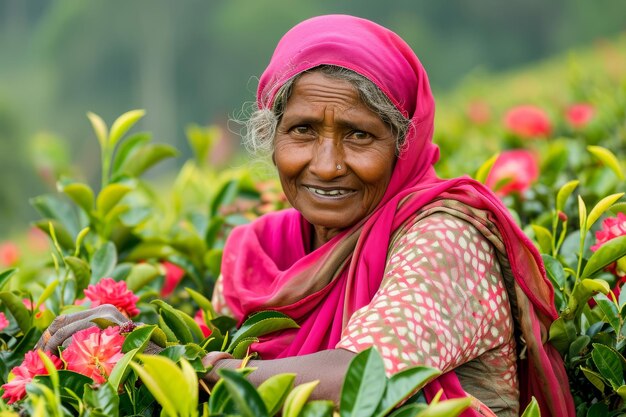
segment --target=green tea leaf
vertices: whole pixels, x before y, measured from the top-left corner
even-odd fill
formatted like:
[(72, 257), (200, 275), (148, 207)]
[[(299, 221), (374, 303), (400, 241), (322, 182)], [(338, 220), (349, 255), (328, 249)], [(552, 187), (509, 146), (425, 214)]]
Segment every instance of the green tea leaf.
[(194, 340), (191, 331), (183, 319), (178, 313), (182, 313), (177, 310), (162, 300), (154, 300), (150, 303), (157, 305), (160, 310), (160, 315), (167, 326), (173, 333), (178, 340), (184, 344), (194, 342)]
[(90, 213), (94, 206), (94, 195), (93, 191), (87, 184), (79, 183), (74, 183), (62, 186), (62, 191), (67, 195), (81, 208), (88, 214)]
[(441, 371), (434, 368), (423, 366), (416, 366), (401, 371), (391, 376), (386, 387), (385, 393), (376, 411), (376, 416), (381, 417), (388, 415), (400, 402), (416, 391), (422, 388), (430, 381), (441, 374)]
[(126, 353), (134, 350), (138, 350), (141, 352), (144, 350), (150, 340), (152, 335), (156, 329), (156, 325), (145, 325), (136, 328), (132, 332), (125, 336), (125, 339), (122, 348), (122, 352)]
[(115, 155), (115, 158), (112, 167), (112, 172), (114, 178), (121, 174), (121, 168), (126, 162), (130, 155), (137, 151), (143, 144), (149, 142), (151, 139), (151, 134), (143, 132), (135, 134), (127, 138), (119, 147)]
[(626, 203), (624, 202), (620, 202), (622, 203), (617, 203), (610, 207), (609, 211), (610, 211), (614, 214), (622, 213), (626, 214)]
[(66, 264), (68, 265), (74, 276), (76, 284), (75, 295), (76, 298), (81, 298), (83, 292), (88, 286), (90, 282), (91, 273), (89, 265), (87, 262), (80, 258), (72, 256), (66, 256), (64, 259)]
[(9, 280), (18, 270), (17, 268), (12, 268), (4, 271), (0, 273), (0, 288), (1, 290), (4, 286)]
[(300, 413), (298, 417), (332, 417), (333, 413), (334, 405), (332, 401), (324, 400), (314, 400), (316, 401), (311, 401), (305, 404)]
[(587, 215), (587, 210), (584, 201), (580, 195), (578, 196), (579, 210), (579, 222), (580, 230), (583, 231), (588, 231), (588, 228), (586, 227)]
[(74, 239), (70, 233), (63, 225), (63, 224), (55, 220), (45, 219), (41, 219), (34, 223), (36, 227), (48, 235), (52, 239), (50, 228), (51, 223), (55, 232), (57, 241), (61, 247), (67, 250), (75, 250)]
[(102, 416), (111, 417), (119, 417), (119, 397), (116, 390), (109, 383), (104, 383), (96, 388), (86, 385), (83, 397), (85, 407), (89, 411), (89, 415), (93, 416), (96, 412)]
[(626, 235), (624, 235), (610, 240), (599, 247), (597, 251), (592, 254), (584, 268), (581, 277), (585, 278), (592, 276), (614, 262), (626, 255)]
[(92, 258), (91, 263), (91, 269), (92, 273), (91, 278), (92, 283), (106, 277), (109, 277), (113, 271), (117, 262), (117, 253), (115, 245), (109, 241), (97, 249)]
[(589, 369), (582, 366), (580, 368), (585, 376), (600, 392), (604, 392), (605, 387), (604, 378), (598, 373), (590, 369)]
[(186, 287), (185, 286), (185, 290), (201, 309), (209, 313), (208, 320), (212, 320), (217, 317), (217, 315), (214, 309), (210, 300), (200, 293), (190, 288)]
[(477, 171), (475, 176), (475, 180), (481, 183), (485, 183), (489, 173), (499, 156), (499, 152), (491, 157), (481, 165)]
[(101, 190), (97, 198), (96, 206), (97, 210), (101, 217), (104, 217), (126, 194), (133, 189), (129, 185), (118, 183), (113, 183), (108, 185)]
[(616, 193), (608, 196), (599, 201), (594, 207), (591, 211), (588, 216), (587, 224), (587, 228), (590, 229), (600, 216), (605, 212), (618, 200), (625, 194), (623, 193)]
[(148, 388), (156, 400), (163, 408), (164, 412), (172, 417), (177, 417), (178, 415), (187, 416), (192, 408), (196, 408), (197, 404), (190, 404), (190, 394), (193, 390), (197, 390), (198, 386), (189, 387), (182, 370), (172, 361), (162, 356), (156, 355), (148, 355), (138, 354), (137, 356), (143, 363), (143, 367), (132, 361), (130, 365)]
[(0, 302), (6, 306), (8, 310), (14, 318), (22, 332), (26, 333), (32, 327), (31, 316), (31, 312), (26, 307), (20, 298), (11, 292), (3, 291), (0, 294)]
[(352, 360), (347, 371), (345, 379), (342, 387), (340, 405), (340, 413), (342, 417), (354, 417), (364, 415), (372, 415), (377, 409), (379, 403), (383, 397), (387, 382), (383, 361), (379, 353), (374, 348), (369, 348), (357, 354)]
[(624, 180), (624, 174), (622, 170), (619, 162), (616, 156), (609, 150), (603, 147), (599, 146), (587, 146), (587, 150), (597, 158), (604, 164), (610, 168), (620, 180)]
[(577, 335), (576, 328), (572, 321), (573, 320), (567, 320), (562, 317), (558, 317), (552, 324), (549, 331), (549, 339), (552, 345), (563, 355), (566, 353), (571, 343), (575, 340)]
[(551, 233), (547, 228), (537, 225), (531, 225), (533, 232), (534, 230), (535, 237), (539, 245), (539, 248), (542, 253), (552, 253), (552, 245), (553, 237)]
[(308, 399), (313, 391), (320, 382), (316, 380), (296, 386), (287, 396), (283, 409), (282, 417), (298, 417)]
[(390, 414), (389, 417), (423, 417), (423, 412), (429, 407), (425, 404), (421, 403), (411, 403), (406, 405), (399, 408)]
[[(218, 369), (218, 374), (223, 378), (225, 386), (234, 402), (242, 417), (268, 417), (268, 413), (264, 402), (252, 384), (246, 380), (244, 376), (238, 372), (228, 369)], [(290, 417), (284, 414), (285, 417)]]
[[(110, 374), (108, 379), (108, 383), (114, 388), (116, 392), (119, 390), (120, 385), (130, 371), (130, 364), (134, 358), (135, 358), (136, 354), (140, 352), (141, 348), (137, 348), (126, 351), (124, 355), (115, 365)], [(126, 340), (124, 344), (126, 346)]]
[(236, 346), (240, 340), (250, 337), (258, 337), (280, 330), (299, 327), (295, 321), (282, 313), (275, 311), (264, 311), (252, 315), (244, 322), (238, 331), (234, 334), (229, 346), (230, 350), (232, 346)]
[(626, 385), (622, 385), (616, 390), (615, 390), (617, 394), (621, 397), (622, 401), (625, 401), (626, 403)]
[(153, 281), (160, 276), (161, 276), (161, 272), (157, 266), (152, 265), (148, 263), (139, 263), (133, 265), (128, 276), (127, 275), (126, 282), (128, 287), (131, 291), (136, 292), (142, 289)]
[(563, 288), (565, 284), (566, 276), (563, 266), (558, 260), (549, 255), (541, 254), (548, 277), (552, 283), (554, 287), (559, 288)]
[(604, 319), (611, 325), (617, 334), (619, 334), (620, 328), (620, 318), (618, 309), (614, 302), (611, 301), (606, 295), (602, 294), (598, 294), (595, 298), (597, 305), (604, 315)]
[(133, 110), (123, 114), (116, 119), (111, 128), (111, 132), (109, 137), (108, 144), (113, 149), (117, 143), (130, 128), (140, 119), (145, 115), (145, 110)]
[(463, 398), (451, 399), (434, 403), (436, 404), (431, 403), (423, 412), (419, 414), (419, 417), (454, 417), (458, 416), (471, 405), (471, 399), (468, 397)]
[(608, 380), (612, 387), (616, 389), (623, 385), (624, 385), (624, 380), (621, 361), (615, 352), (604, 345), (599, 343), (594, 343), (591, 354), (593, 361), (601, 375)]
[(88, 112), (87, 115), (92, 125), (94, 131), (100, 144), (101, 149), (105, 149), (107, 143), (108, 131), (107, 127), (105, 123), (100, 116), (92, 112)]
[(238, 344), (234, 348), (232, 352), (232, 356), (237, 359), (242, 359), (249, 355), (249, 349), (252, 344), (257, 342), (260, 340), (255, 337), (247, 338), (240, 340)]
[(257, 391), (265, 404), (269, 417), (273, 417), (281, 408), (294, 385), (296, 374), (288, 373), (285, 373), (272, 376), (259, 385)]
[(137, 150), (129, 156), (123, 165), (119, 167), (119, 172), (126, 174), (132, 177), (138, 177), (157, 163), (164, 159), (176, 156), (178, 155), (178, 151), (173, 147), (169, 145), (159, 144), (146, 144)]
[(556, 201), (556, 208), (557, 212), (559, 211), (563, 211), (565, 207), (567, 200), (572, 193), (575, 188), (579, 185), (579, 180), (572, 180), (563, 185), (559, 190), (557, 194)]
[(583, 279), (576, 283), (569, 300), (567, 309), (569, 310), (570, 314), (567, 318), (579, 317), (590, 298), (597, 293), (608, 294), (610, 288), (607, 282), (601, 279)]
[(535, 398), (536, 397), (532, 397), (531, 401), (526, 408), (521, 416), (522, 417), (541, 417), (540, 410), (537, 402)]
[(33, 306), (33, 311), (39, 311), (40, 306), (53, 294), (55, 290), (59, 283), (59, 282), (58, 278), (57, 280), (53, 280), (44, 290), (35, 304), (34, 308)]
[(581, 335), (573, 341), (569, 347), (569, 358), (571, 359), (584, 354), (583, 349), (586, 349), (592, 339), (586, 335)]

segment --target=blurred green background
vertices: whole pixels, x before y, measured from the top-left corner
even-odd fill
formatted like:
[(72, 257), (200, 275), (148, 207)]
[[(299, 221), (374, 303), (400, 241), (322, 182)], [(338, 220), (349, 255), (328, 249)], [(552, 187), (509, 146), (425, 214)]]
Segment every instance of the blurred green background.
[(329, 13), (348, 13), (372, 19), (398, 32), (415, 50), (428, 71), (436, 96), (448, 95), (466, 78), (479, 74), (483, 79), (535, 63), (577, 47), (592, 45), (600, 39), (613, 39), (626, 29), (624, 0), (510, 0), (385, 1), (375, 0), (326, 0), (306, 1), (272, 0), (186, 0), (177, 2), (161, 0), (34, 0), (0, 0), (0, 241), (24, 231), (28, 221), (38, 217), (27, 201), (30, 197), (54, 189), (54, 178), (62, 172), (98, 185), (98, 145), (85, 114), (88, 110), (100, 114), (109, 125), (116, 116), (130, 109), (143, 108), (148, 112), (139, 128), (153, 132), (157, 142), (171, 143), (182, 150), (179, 159), (163, 164), (162, 173), (177, 168), (190, 154), (185, 141), (185, 127), (191, 123), (222, 125), (230, 148), (238, 147), (237, 127), (227, 120), (241, 117), (254, 98), (256, 82), (280, 36), (297, 22), (314, 15)]

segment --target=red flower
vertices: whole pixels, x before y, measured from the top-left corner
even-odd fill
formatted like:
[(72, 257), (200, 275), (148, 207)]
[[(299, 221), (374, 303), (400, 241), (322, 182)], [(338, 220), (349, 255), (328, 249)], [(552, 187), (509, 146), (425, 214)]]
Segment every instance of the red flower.
[(0, 331), (2, 331), (9, 326), (10, 323), (9, 322), (6, 316), (3, 312), (0, 312)]
[[(48, 373), (43, 362), (36, 351), (30, 351), (26, 353), (23, 363), (12, 370), (13, 378), (9, 378), (9, 382), (3, 385), (4, 392), (2, 396), (3, 399), (8, 399), (8, 404), (11, 404), (24, 398), (26, 394), (25, 386), (31, 382), (34, 377), (38, 375), (47, 375)], [(50, 358), (57, 369), (62, 369), (62, 361), (57, 357), (47, 352), (44, 353)]]
[(198, 324), (204, 336), (205, 337), (206, 337), (210, 336), (212, 332), (207, 325), (204, 319), (204, 315), (202, 310), (198, 310), (194, 317), (195, 322)]
[(551, 123), (547, 115), (541, 108), (530, 105), (524, 105), (515, 107), (509, 110), (504, 117), (505, 128), (512, 133), (522, 138), (526, 138), (545, 137), (550, 135), (552, 128)]
[(493, 166), (486, 180), (486, 185), (493, 190), (498, 196), (504, 196), (513, 192), (524, 193), (539, 176), (539, 169), (535, 157), (530, 151), (521, 149), (502, 152), (499, 156)]
[(477, 125), (483, 125), (490, 121), (491, 117), (491, 110), (488, 104), (483, 101), (477, 100), (469, 103), (466, 109), (466, 113), (471, 122)]
[(15, 244), (11, 242), (5, 242), (0, 245), (0, 267), (10, 267), (18, 263), (20, 256), (20, 252), (19, 247)]
[(592, 120), (595, 115), (595, 108), (591, 105), (587, 103), (577, 103), (579, 104), (574, 104), (568, 107), (566, 111), (566, 118), (569, 124), (574, 128), (578, 129), (583, 128)]
[(97, 327), (92, 327), (76, 332), (72, 337), (71, 343), (61, 354), (63, 360), (67, 365), (67, 369), (71, 370), (91, 378), (97, 383), (104, 383), (117, 362), (123, 357), (122, 348), (124, 341), (124, 337), (119, 334), (119, 327), (114, 326), (102, 330)]
[(92, 308), (104, 304), (112, 304), (123, 313), (129, 317), (133, 317), (141, 311), (135, 306), (139, 298), (131, 291), (127, 287), (126, 282), (122, 281), (117, 282), (111, 278), (104, 278), (96, 285), (89, 285), (84, 292), (85, 296), (90, 299), (92, 303)]
[(160, 264), (165, 268), (165, 277), (163, 286), (161, 290), (161, 296), (166, 297), (170, 295), (176, 288), (184, 276), (185, 272), (181, 267), (169, 262), (165, 261)]

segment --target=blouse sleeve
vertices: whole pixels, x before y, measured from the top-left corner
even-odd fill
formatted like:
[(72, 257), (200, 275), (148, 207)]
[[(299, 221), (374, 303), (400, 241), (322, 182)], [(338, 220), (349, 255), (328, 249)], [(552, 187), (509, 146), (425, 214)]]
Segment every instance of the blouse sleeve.
[(434, 367), (446, 372), (506, 343), (513, 343), (513, 327), (507, 293), (501, 278), (500, 267), (491, 244), (469, 223), (448, 214), (436, 213), (421, 219), (395, 237), (390, 247), (385, 274), (381, 286), (369, 305), (357, 310), (350, 319), (336, 347), (358, 352), (375, 345), (382, 355), (387, 373), (391, 374), (410, 366), (425, 365)]
[(234, 317), (232, 313), (228, 307), (225, 299), (223, 293), (223, 276), (220, 274), (214, 286), (211, 303), (215, 311), (219, 315)]

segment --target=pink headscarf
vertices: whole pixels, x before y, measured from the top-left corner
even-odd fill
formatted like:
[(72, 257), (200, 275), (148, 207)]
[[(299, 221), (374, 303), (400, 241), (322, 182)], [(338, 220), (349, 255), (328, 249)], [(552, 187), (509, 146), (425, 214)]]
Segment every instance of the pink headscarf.
[[(232, 233), (225, 247), (222, 265), (224, 296), (229, 307), (240, 321), (256, 311), (277, 310), (289, 315), (301, 325), (300, 329), (286, 331), (263, 340), (254, 346), (264, 359), (301, 355), (335, 347), (350, 316), (371, 301), (382, 281), (390, 237), (399, 226), (424, 206), (444, 193), (470, 206), (491, 212), (505, 245), (516, 281), (530, 302), (531, 335), (535, 365), (520, 367), (521, 406), (525, 405), (532, 394), (538, 398), (543, 416), (562, 416), (575, 415), (561, 359), (551, 346), (542, 344), (542, 333), (557, 316), (553, 303), (552, 287), (546, 278), (540, 256), (534, 246), (515, 224), (504, 206), (486, 187), (468, 178), (445, 180), (438, 179), (433, 167), (439, 156), (438, 147), (432, 143), (434, 103), (425, 71), (410, 47), (395, 33), (370, 21), (346, 15), (329, 15), (309, 19), (292, 28), (280, 41), (268, 66), (260, 79), (257, 98), (259, 108), (271, 108), (277, 90), (294, 75), (321, 65), (333, 65), (347, 68), (366, 77), (380, 88), (412, 123), (405, 145), (397, 160), (387, 191), (373, 213), (351, 229), (344, 231), (316, 250), (309, 251), (311, 227), (296, 210), (291, 209), (263, 216), (251, 224), (237, 228)], [(466, 396), (454, 372), (448, 372), (424, 388), (428, 400), (443, 387), (445, 399)], [(328, 266), (343, 253), (346, 261), (331, 271)], [(479, 415), (470, 410), (462, 416)], [(541, 278), (535, 280), (526, 278), (533, 275)]]

